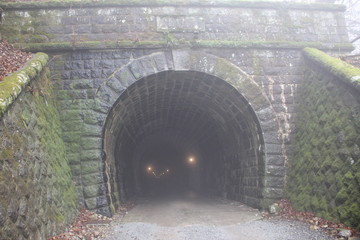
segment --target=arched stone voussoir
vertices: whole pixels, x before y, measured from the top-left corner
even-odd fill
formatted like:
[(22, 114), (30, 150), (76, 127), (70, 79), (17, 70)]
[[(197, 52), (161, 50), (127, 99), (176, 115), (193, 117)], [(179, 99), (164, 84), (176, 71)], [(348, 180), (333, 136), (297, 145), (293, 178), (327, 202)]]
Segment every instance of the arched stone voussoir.
[(124, 67), (114, 72), (113, 76), (119, 80), (123, 87), (127, 88), (128, 87), (132, 84), (137, 80), (134, 76), (131, 71), (128, 67)]
[(129, 64), (128, 67), (131, 72), (136, 79), (138, 80), (147, 76), (158, 73), (159, 72), (170, 70), (172, 69), (172, 66), (169, 67), (168, 64), (167, 57), (166, 57), (164, 52), (159, 52), (137, 59), (136, 59)]
[(267, 122), (273, 120), (273, 119), (277, 119), (277, 117), (273, 109), (270, 104), (270, 106), (262, 109), (256, 110), (255, 113), (256, 114), (258, 118), (261, 123), (263, 122)]
[(109, 78), (106, 82), (106, 86), (108, 86), (113, 91), (117, 94), (121, 94), (125, 89), (126, 88), (119, 79), (113, 76)]
[[(125, 89), (126, 88), (118, 89), (118, 91), (114, 91), (111, 87), (106, 84), (104, 84), (99, 87), (96, 92), (96, 99), (97, 99), (111, 106), (113, 105), (120, 95)], [(118, 80), (112, 80), (113, 82)]]
[(255, 111), (266, 108), (271, 107), (271, 104), (260, 86), (245, 72), (235, 65), (225, 59), (199, 51), (175, 50), (173, 52), (174, 66), (176, 71), (186, 71), (190, 70), (199, 72), (203, 72), (217, 77), (223, 80), (232, 86), (243, 95), (246, 100), (248, 101)]

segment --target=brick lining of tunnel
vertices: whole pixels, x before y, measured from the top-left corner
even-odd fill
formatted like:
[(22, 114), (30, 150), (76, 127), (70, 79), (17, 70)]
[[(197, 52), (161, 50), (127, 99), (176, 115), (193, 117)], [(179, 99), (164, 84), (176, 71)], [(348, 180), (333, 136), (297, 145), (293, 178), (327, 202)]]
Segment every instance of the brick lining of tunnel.
[(207, 74), (188, 71), (168, 71), (142, 78), (123, 92), (110, 113), (105, 136), (105, 151), (107, 156), (114, 155), (110, 163), (112, 171), (110, 178), (113, 199), (125, 200), (133, 196), (142, 194), (144, 190), (139, 176), (144, 169), (144, 159), (150, 148), (168, 144), (172, 144), (183, 152), (183, 158), (194, 154), (199, 161), (199, 179), (191, 184), (194, 188), (199, 187), (204, 192), (244, 202), (253, 205), (258, 204), (261, 194), (264, 171), (263, 155), (260, 151), (260, 145), (259, 128), (256, 122), (256, 118), (247, 101), (241, 96), (237, 90), (221, 79)]

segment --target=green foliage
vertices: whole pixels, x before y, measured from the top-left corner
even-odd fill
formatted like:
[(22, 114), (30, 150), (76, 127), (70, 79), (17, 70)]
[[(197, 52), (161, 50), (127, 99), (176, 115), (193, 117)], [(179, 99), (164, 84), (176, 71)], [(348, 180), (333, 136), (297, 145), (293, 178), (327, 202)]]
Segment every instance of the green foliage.
[(357, 120), (360, 106), (355, 94), (351, 96), (352, 88), (325, 71), (306, 66), (303, 81), (299, 90), (299, 99), (298, 114), (296, 122), (297, 129), (293, 145), (294, 154), (291, 159), (288, 174), (287, 195), (296, 209), (304, 211), (310, 211), (322, 217), (344, 223), (360, 230), (360, 149), (360, 128)]

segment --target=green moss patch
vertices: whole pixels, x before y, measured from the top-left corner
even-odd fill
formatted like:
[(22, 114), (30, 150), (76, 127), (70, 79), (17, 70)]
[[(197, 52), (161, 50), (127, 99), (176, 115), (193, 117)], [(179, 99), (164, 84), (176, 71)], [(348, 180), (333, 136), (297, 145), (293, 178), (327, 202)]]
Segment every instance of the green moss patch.
[(309, 60), (314, 62), (339, 78), (343, 81), (352, 85), (360, 91), (360, 69), (345, 62), (337, 58), (332, 57), (321, 51), (317, 49), (308, 47), (303, 50), (305, 55)]
[(337, 59), (330, 57), (318, 50), (312, 49), (304, 49), (307, 56), (303, 80), (299, 88), (296, 128), (296, 132), (293, 142), (294, 155), (290, 159), (288, 172), (287, 195), (296, 209), (303, 211), (310, 211), (321, 217), (343, 223), (360, 230), (360, 123), (360, 113), (359, 92), (347, 82), (354, 76), (358, 76), (359, 70)]
[(333, 49), (346, 51), (354, 49), (352, 45), (347, 43), (338, 43), (331, 46), (322, 43), (312, 42), (302, 42), (280, 41), (243, 41), (209, 40), (190, 41), (178, 40), (171, 40), (171, 42), (165, 39), (164, 41), (141, 41), (137, 42), (129, 41), (86, 41), (70, 42), (24, 43), (18, 43), (13, 45), (28, 51), (46, 51), (44, 52), (57, 51), (90, 50), (93, 50), (127, 48), (182, 48), (186, 47), (199, 48), (242, 48), (249, 49), (247, 48), (264, 49), (302, 49), (310, 46), (325, 50), (333, 50)]
[(40, 73), (44, 66), (46, 66), (48, 60), (48, 56), (43, 53), (38, 53), (29, 61), (28, 61), (24, 67), (18, 71), (4, 78), (0, 83), (0, 117), (15, 100), (28, 83), (33, 79)]
[[(39, 54), (38, 62), (31, 61), (28, 65), (33, 69), (26, 74), (33, 79), (28, 87), (35, 91), (22, 91), (17, 98), (13, 97), (11, 106), (1, 118), (0, 125), (0, 192), (1, 196), (0, 203), (0, 209), (6, 209), (7, 214), (2, 216), (5, 220), (5, 225), (0, 228), (0, 235), (8, 239), (38, 239), (37, 234), (47, 237), (59, 231), (64, 231), (64, 227), (74, 219), (77, 209), (77, 199), (64, 143), (61, 137), (62, 133), (61, 124), (49, 71), (46, 66), (47, 56), (43, 54)], [(15, 220), (21, 219), (21, 229)], [(20, 86), (20, 90), (24, 87)]]
[(6, 2), (0, 3), (0, 7), (4, 9), (14, 9), (25, 8), (29, 9), (38, 8), (50, 8), (58, 7), (56, 8), (92, 7), (131, 6), (198, 6), (233, 7), (259, 8), (278, 9), (287, 9), (310, 10), (344, 11), (346, 10), (345, 6), (332, 4), (320, 3), (285, 3), (272, 0), (257, 0), (253, 1), (245, 0), (233, 0), (229, 1), (223, 0), (218, 1), (204, 0), (200, 1), (196, 0), (145, 0), (101, 0), (97, 1), (87, 0), (50, 0), (46, 1)]

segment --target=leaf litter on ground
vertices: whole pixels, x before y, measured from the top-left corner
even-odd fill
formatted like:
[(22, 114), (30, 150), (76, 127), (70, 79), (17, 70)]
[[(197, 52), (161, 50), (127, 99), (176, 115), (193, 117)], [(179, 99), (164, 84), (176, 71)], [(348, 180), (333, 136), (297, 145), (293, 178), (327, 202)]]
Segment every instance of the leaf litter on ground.
[(10, 44), (6, 41), (2, 40), (0, 40), (0, 81), (5, 77), (11, 73), (15, 72), (25, 65), (25, 63), (32, 58), (33, 54), (28, 52), (22, 51), (21, 49), (17, 49), (15, 48)]

